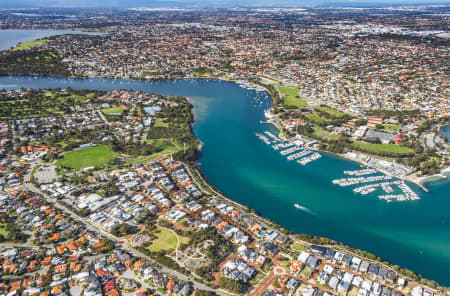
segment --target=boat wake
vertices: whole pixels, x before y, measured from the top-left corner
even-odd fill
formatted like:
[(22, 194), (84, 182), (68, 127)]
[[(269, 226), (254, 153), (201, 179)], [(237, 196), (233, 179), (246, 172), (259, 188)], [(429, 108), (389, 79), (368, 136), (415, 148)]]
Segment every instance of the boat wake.
[(319, 216), (317, 214), (310, 209), (302, 206), (298, 204), (294, 204), (294, 207), (307, 213), (315, 216)]

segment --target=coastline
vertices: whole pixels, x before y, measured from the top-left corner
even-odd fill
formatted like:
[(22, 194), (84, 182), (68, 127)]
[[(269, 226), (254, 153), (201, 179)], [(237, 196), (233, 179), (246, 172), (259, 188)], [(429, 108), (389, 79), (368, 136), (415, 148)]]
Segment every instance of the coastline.
[[(350, 158), (343, 154), (323, 150), (316, 148), (310, 148), (313, 150), (334, 155), (375, 169), (381, 173), (406, 181), (413, 183), (423, 190), (423, 191), (428, 193), (429, 191), (424, 184), (438, 178), (441, 179), (449, 179), (444, 173), (450, 173), (450, 167), (445, 168), (438, 174), (421, 176), (419, 177), (414, 173), (410, 175), (402, 177), (393, 176), (393, 175), (386, 171), (369, 165), (361, 161)], [(108, 79), (127, 79), (147, 81), (172, 80), (191, 79), (214, 79), (232, 82), (239, 81), (236, 79), (218, 76), (214, 77), (207, 77), (203, 76), (191, 77), (163, 78), (135, 78), (131, 77), (127, 78), (115, 78), (100, 76), (80, 76), (70, 75), (68, 76), (56, 75), (25, 74), (23, 75), (6, 75), (9, 76), (43, 76), (63, 78), (84, 79), (93, 79), (97, 78)], [(283, 132), (283, 127), (279, 122), (275, 116), (274, 118), (268, 121), (271, 124), (279, 131), (278, 137), (284, 140), (288, 139)], [(267, 92), (270, 96), (273, 103), (273, 96), (271, 92), (268, 88), (265, 83), (258, 83), (257, 85), (265, 88)], [(199, 152), (204, 143), (199, 142)], [(253, 80), (247, 79), (248, 82), (255, 84)], [(272, 112), (272, 107), (269, 108)]]
[(441, 173), (432, 175), (418, 176), (414, 174), (408, 175), (410, 176), (405, 177), (405, 179), (418, 185), (424, 186), (424, 182), (425, 183), (442, 180), (447, 180), (450, 178), (446, 175), (450, 173), (450, 167), (447, 167), (443, 169), (442, 168)]
[[(309, 148), (312, 150), (319, 151), (323, 153), (329, 153), (332, 155), (340, 157), (353, 162), (359, 163), (365, 166), (370, 167), (385, 175), (389, 176), (413, 183), (423, 190), (424, 192), (429, 193), (429, 189), (424, 185), (424, 183), (432, 181), (437, 178), (446, 180), (450, 178), (444, 173), (450, 173), (450, 167), (443, 168), (440, 174), (428, 175), (418, 177), (415, 173), (405, 176), (401, 177), (395, 176), (390, 173), (389, 172), (379, 168), (371, 166), (364, 162), (350, 158), (343, 154), (328, 151), (324, 151), (320, 149), (316, 148)], [(278, 137), (284, 140), (288, 140), (288, 138), (284, 135), (283, 131), (283, 127), (278, 120), (275, 115), (274, 118), (269, 121), (274, 127), (278, 129), (279, 133)], [(261, 83), (260, 86), (264, 87), (270, 96), (272, 97), (272, 93), (268, 88), (265, 83)], [(272, 106), (270, 108), (271, 112), (273, 111)]]
[[(227, 197), (220, 195), (227, 199), (227, 201), (232, 202), (235, 204), (239, 205), (243, 208), (247, 208), (248, 211), (253, 215), (253, 214), (259, 218), (260, 219), (270, 222), (271, 225), (275, 225), (281, 229), (287, 230), (286, 228), (268, 219), (261, 216), (256, 212), (250, 208), (249, 208), (242, 204), (236, 202)], [(336, 242), (336, 246), (344, 247), (344, 244), (340, 242)], [(296, 233), (292, 234), (292, 237), (298, 237), (301, 233), (294, 232)], [(208, 184), (210, 184), (206, 181), (205, 179), (205, 183)], [(218, 79), (216, 78), (208, 78), (211, 79)], [(353, 249), (353, 248), (351, 249), (356, 250), (358, 249)]]
[[(234, 206), (240, 210), (247, 213), (260, 222), (261, 222), (267, 226), (274, 228), (288, 236), (290, 240), (309, 246), (314, 245), (320, 245), (333, 248), (348, 253), (355, 255), (353, 256), (361, 257), (370, 262), (379, 264), (392, 271), (397, 272), (410, 281), (418, 282), (406, 274), (396, 271), (395, 264), (375, 255), (377, 259), (371, 259), (363, 254), (366, 251), (353, 247), (342, 242), (325, 237), (314, 235), (309, 235), (313, 238), (323, 238), (329, 241), (326, 243), (314, 243), (301, 238), (302, 233), (292, 231), (272, 220), (263, 216), (253, 209), (245, 205), (235, 201), (223, 193), (221, 191), (208, 181), (198, 165), (192, 166), (187, 165), (188, 172), (194, 181), (201, 189), (215, 197)], [(436, 282), (438, 286), (446, 289), (449, 288)], [(411, 271), (425, 279), (428, 279), (415, 271)], [(438, 288), (434, 288), (435, 292), (438, 291)], [(334, 153), (333, 153), (335, 155), (339, 155)]]

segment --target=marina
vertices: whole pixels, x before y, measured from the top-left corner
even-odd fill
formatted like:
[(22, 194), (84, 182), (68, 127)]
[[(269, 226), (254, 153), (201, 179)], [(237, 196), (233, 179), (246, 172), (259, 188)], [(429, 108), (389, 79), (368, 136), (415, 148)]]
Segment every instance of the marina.
[(281, 142), (283, 141), (276, 136), (270, 132), (268, 131), (263, 132), (271, 138), (272, 138), (272, 140), (277, 142)]
[(260, 139), (267, 144), (271, 144), (271, 141), (265, 136), (261, 134), (257, 133), (256, 132), (256, 136)]
[(236, 82), (239, 86), (246, 89), (247, 90), (253, 90), (258, 92), (262, 92), (266, 89), (260, 86), (249, 82), (244, 80), (241, 80)]
[(378, 171), (372, 168), (368, 168), (366, 169), (351, 171), (344, 171), (344, 174), (352, 176), (362, 176), (372, 174), (378, 173)]
[[(385, 175), (367, 176), (368, 175), (377, 173), (376, 169), (366, 168), (366, 169), (350, 171), (344, 171), (344, 174), (356, 177), (336, 179), (332, 181), (333, 184), (344, 187), (368, 183), (372, 183), (351, 189), (354, 193), (358, 193), (362, 195), (366, 195), (376, 192), (379, 187), (385, 193), (377, 196), (380, 199), (385, 200), (388, 202), (392, 202), (393, 200), (402, 201), (419, 200), (420, 198), (404, 181), (398, 180), (387, 182), (383, 182), (384, 181), (395, 179), (393, 177)], [(391, 186), (397, 186), (401, 193), (397, 194), (395, 189)], [(382, 182), (380, 183), (374, 183), (372, 182)]]
[(297, 164), (305, 165), (319, 159), (323, 156), (319, 153), (306, 149), (308, 145), (306, 141), (298, 136), (292, 138), (288, 140), (283, 140), (278, 137), (269, 131), (265, 131), (264, 134), (256, 133), (256, 136), (265, 143), (271, 146), (275, 151), (280, 151), (281, 156), (285, 156), (288, 161), (297, 160)]
[[(0, 77), (0, 84), (4, 88), (37, 87), (111, 90), (125, 88), (169, 95), (189, 97), (194, 105), (194, 132), (203, 144), (199, 164), (208, 181), (230, 198), (256, 210), (262, 215), (279, 223), (293, 232), (324, 236), (373, 253), (395, 264), (401, 265), (444, 283), (448, 280), (448, 267), (450, 263), (449, 249), (441, 247), (450, 245), (450, 229), (443, 226), (448, 225), (448, 209), (450, 205), (450, 181), (429, 183), (430, 193), (424, 192), (413, 184), (405, 183), (421, 196), (421, 200), (404, 202), (390, 202), (377, 198), (376, 195), (394, 195), (401, 194), (395, 184), (393, 193), (383, 193), (381, 187), (375, 192), (363, 197), (355, 194), (352, 189), (369, 183), (347, 187), (332, 185), (332, 180), (346, 177), (342, 172), (362, 169), (360, 164), (326, 153), (320, 153), (322, 158), (303, 167), (295, 161), (290, 161), (274, 151), (272, 145), (291, 141), (274, 142), (264, 131), (278, 135), (277, 128), (267, 124), (261, 125), (259, 120), (265, 120), (264, 111), (269, 108), (270, 97), (266, 98), (267, 103), (254, 105), (251, 100), (256, 91), (247, 91), (231, 82), (209, 79), (148, 81), (124, 80), (121, 86), (118, 79), (114, 85), (110, 79), (72, 79), (40, 77)], [(314, 215), (292, 206), (296, 203), (313, 211)], [(264, 135), (271, 143), (267, 144), (255, 136), (255, 132)], [(303, 149), (311, 147), (306, 139)], [(416, 256), (422, 249), (424, 255)]]
[(331, 182), (334, 184), (336, 184), (343, 187), (355, 185), (365, 183), (381, 181), (390, 180), (393, 178), (390, 176), (380, 175), (382, 176), (359, 177), (353, 178), (348, 178), (336, 179)]
[(288, 142), (284, 142), (286, 143), (281, 143), (273, 145), (272, 147), (275, 151), (276, 150), (287, 148), (292, 146), (295, 144)]
[(290, 148), (289, 148), (285, 150), (280, 151), (280, 154), (284, 156), (285, 156), (292, 153), (296, 152), (302, 149), (302, 148), (295, 146)]
[(311, 153), (311, 151), (309, 150), (303, 150), (303, 151), (293, 154), (287, 157), (288, 160), (295, 160), (302, 157), (307, 155)]
[(298, 162), (296, 163), (300, 163), (301, 165), (305, 165), (322, 157), (319, 153), (315, 152), (311, 155), (306, 157), (296, 161)]

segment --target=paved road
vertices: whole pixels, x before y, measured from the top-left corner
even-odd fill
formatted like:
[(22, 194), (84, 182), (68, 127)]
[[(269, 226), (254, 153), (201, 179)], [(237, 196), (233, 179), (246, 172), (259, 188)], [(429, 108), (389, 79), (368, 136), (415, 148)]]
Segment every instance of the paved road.
[[(56, 199), (50, 197), (33, 185), (30, 181), (30, 173), (26, 173), (24, 180), (26, 188), (30, 191), (36, 193), (41, 194), (47, 201), (51, 203), (57, 208), (65, 212), (69, 215), (75, 220), (83, 223), (88, 230), (98, 233), (117, 243), (122, 243), (123, 249), (137, 257), (145, 258), (156, 265), (161, 265), (146, 255), (134, 249), (129, 246), (127, 240), (122, 240), (99, 228), (95, 227), (84, 219), (80, 217), (65, 207), (58, 203)], [(228, 295), (224, 294), (217, 291), (201, 283), (197, 282), (178, 272), (163, 266), (162, 267), (161, 270), (166, 273), (171, 275), (176, 278), (183, 281), (190, 281), (199, 289), (209, 291), (215, 291), (217, 295), (226, 296)], [(38, 162), (32, 162), (29, 172), (31, 172), (35, 166), (39, 164)]]
[(32, 246), (27, 243), (22, 244), (20, 243), (1, 243), (0, 245), (0, 249), (5, 248), (27, 248), (38, 249), (41, 247), (37, 246)]

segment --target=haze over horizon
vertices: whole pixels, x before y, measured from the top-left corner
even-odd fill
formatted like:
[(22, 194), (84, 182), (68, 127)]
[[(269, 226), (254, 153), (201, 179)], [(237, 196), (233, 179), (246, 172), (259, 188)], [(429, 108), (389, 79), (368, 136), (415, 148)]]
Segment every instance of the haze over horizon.
[(294, 7), (317, 6), (361, 6), (365, 7), (370, 6), (411, 5), (442, 4), (450, 5), (450, 1), (446, 0), (435, 0), (431, 1), (425, 0), (337, 0), (333, 1), (325, 0), (255, 0), (185, 0), (96, 0), (20, 0), (14, 1), (0, 0), (0, 8), (35, 8), (58, 7), (71, 7), (75, 8), (90, 7), (108, 7), (121, 8), (144, 7), (219, 7), (223, 8), (228, 7), (268, 7), (285, 6)]

